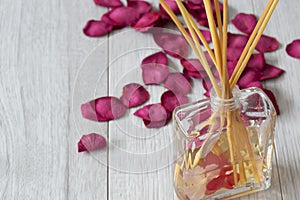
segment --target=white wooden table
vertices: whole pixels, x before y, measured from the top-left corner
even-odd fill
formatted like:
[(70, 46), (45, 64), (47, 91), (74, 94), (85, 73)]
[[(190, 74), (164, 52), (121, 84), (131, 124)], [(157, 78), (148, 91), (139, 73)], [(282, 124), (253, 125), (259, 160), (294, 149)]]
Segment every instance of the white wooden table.
[[(0, 199), (111, 199), (116, 200), (125, 199), (132, 200), (151, 199), (164, 200), (177, 199), (173, 192), (170, 148), (172, 135), (171, 125), (159, 130), (144, 129), (141, 120), (131, 115), (135, 109), (131, 109), (124, 118), (108, 123), (96, 123), (83, 119), (80, 115), (80, 104), (98, 96), (111, 95), (120, 96), (122, 87), (125, 83), (134, 82), (142, 83), (139, 66), (140, 61), (146, 56), (158, 50), (151, 36), (137, 33), (129, 29), (115, 32), (108, 37), (93, 39), (83, 36), (82, 27), (89, 18), (99, 18), (107, 9), (94, 6), (93, 1), (71, 0), (55, 0), (47, 1), (29, 0), (25, 1), (7, 0), (0, 0)], [(300, 153), (299, 142), (300, 102), (300, 60), (289, 58), (285, 52), (285, 45), (300, 36), (300, 1), (296, 0), (282, 1), (279, 4), (265, 33), (276, 37), (282, 44), (278, 51), (266, 55), (268, 62), (285, 69), (287, 73), (276, 80), (267, 82), (266, 86), (276, 94), (282, 113), (278, 119), (276, 135), (276, 151), (274, 162), (274, 177), (271, 189), (241, 199), (276, 199), (293, 200), (300, 198)], [(98, 132), (105, 136), (109, 143), (109, 148), (91, 153), (77, 153), (77, 143), (81, 135), (91, 132)], [(260, 14), (266, 1), (250, 0), (231, 1), (230, 18), (238, 12), (248, 12)], [(150, 102), (158, 102), (163, 87), (147, 87), (151, 95)], [(202, 98), (201, 83), (196, 81), (191, 100)], [(179, 63), (173, 62), (171, 67), (175, 70)]]

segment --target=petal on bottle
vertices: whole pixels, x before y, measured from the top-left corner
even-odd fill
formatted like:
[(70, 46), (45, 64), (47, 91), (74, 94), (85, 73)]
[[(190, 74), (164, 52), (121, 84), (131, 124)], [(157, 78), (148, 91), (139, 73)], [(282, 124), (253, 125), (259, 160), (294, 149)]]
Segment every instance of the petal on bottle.
[(136, 24), (140, 17), (140, 15), (137, 10), (137, 9), (130, 7), (118, 7), (109, 11), (102, 16), (101, 20), (106, 22), (106, 23), (110, 24), (119, 28), (119, 27), (132, 26)]
[(258, 51), (262, 53), (267, 52), (271, 52), (276, 50), (277, 48), (278, 50), (279, 44), (276, 38), (264, 35), (263, 34), (259, 41), (256, 47), (254, 48)]
[(188, 52), (188, 45), (186, 41), (183, 36), (175, 34), (167, 33), (156, 32), (155, 34), (154, 32), (154, 39), (157, 44), (169, 55), (176, 58), (183, 58), (187, 56)]
[(249, 38), (245, 35), (239, 34), (228, 33), (228, 47), (243, 48), (245, 47), (247, 43)]
[(123, 6), (122, 2), (119, 0), (94, 0), (94, 3), (97, 5), (107, 7), (119, 7)]
[(86, 24), (84, 28), (83, 29), (84, 34), (91, 37), (95, 37), (102, 36), (112, 31), (113, 27), (112, 25), (102, 21), (93, 20), (89, 20)]
[(242, 32), (247, 34), (251, 34), (255, 27), (257, 23), (257, 19), (255, 15), (252, 14), (240, 13), (236, 15), (236, 16), (232, 21), (236, 28)]
[(136, 9), (136, 10), (140, 16), (144, 15), (146, 13), (150, 12), (152, 8), (151, 4), (145, 1), (141, 0), (127, 0), (127, 6), (132, 8)]
[(272, 102), (278, 116), (279, 114), (280, 116), (280, 110), (277, 102), (275, 96), (272, 91), (265, 88), (261, 89), (264, 91)]
[(261, 81), (264, 80), (270, 79), (278, 77), (284, 73), (285, 71), (277, 67), (267, 64), (263, 67), (262, 74), (260, 78)]
[(151, 28), (155, 26), (158, 21), (161, 20), (161, 17), (159, 13), (155, 12), (150, 12), (152, 13), (147, 13), (143, 15), (135, 25), (134, 28), (135, 29), (138, 31), (143, 32), (147, 31)]
[(287, 52), (289, 56), (296, 58), (300, 58), (300, 39), (296, 39), (298, 40), (295, 40), (291, 43), (287, 45), (286, 49), (286, 53)]
[(168, 90), (169, 91), (164, 92), (162, 96), (161, 97), (161, 104), (167, 111), (172, 112), (177, 106), (188, 103), (188, 97), (186, 96), (178, 96), (174, 93), (172, 91)]
[(167, 78), (164, 84), (164, 87), (170, 90), (178, 96), (182, 96), (186, 94), (191, 92), (191, 87), (190, 80), (186, 80), (188, 79), (181, 73), (175, 72), (177, 73), (170, 73)]
[(124, 105), (125, 105), (129, 108), (138, 106), (144, 103), (149, 100), (149, 94), (145, 88), (141, 85), (136, 83), (130, 83), (123, 87), (123, 94), (120, 98)]
[(88, 102), (81, 105), (81, 112), (83, 117), (90, 120), (102, 122), (112, 120), (119, 118), (124, 115), (127, 109), (127, 107), (123, 104), (121, 100), (115, 97), (111, 97), (107, 96), (108, 97), (102, 97)]
[(78, 152), (91, 151), (99, 149), (106, 147), (106, 139), (102, 136), (98, 134), (95, 133), (91, 133), (87, 135), (83, 135), (78, 143)]

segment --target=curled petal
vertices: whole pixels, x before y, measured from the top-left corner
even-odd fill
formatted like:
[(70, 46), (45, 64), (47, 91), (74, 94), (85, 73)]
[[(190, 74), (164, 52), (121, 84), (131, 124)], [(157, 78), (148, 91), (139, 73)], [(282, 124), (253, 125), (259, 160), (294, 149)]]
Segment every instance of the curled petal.
[(130, 83), (132, 84), (127, 84), (127, 85), (123, 87), (123, 94), (120, 98), (124, 105), (125, 105), (129, 108), (138, 106), (146, 102), (149, 98), (149, 94), (145, 88), (141, 85), (136, 83)]
[(286, 52), (292, 57), (296, 58), (300, 58), (300, 39), (296, 40), (295, 39), (292, 43), (288, 44), (286, 48)]
[(84, 34), (91, 37), (95, 37), (104, 35), (111, 31), (113, 28), (113, 26), (112, 25), (102, 21), (93, 20), (89, 20), (86, 24), (84, 28), (83, 29)]
[(264, 80), (270, 79), (278, 77), (284, 73), (285, 71), (281, 69), (271, 65), (267, 64), (263, 67), (262, 74), (260, 78), (261, 81)]
[(280, 110), (276, 100), (275, 96), (272, 91), (264, 88), (261, 90), (263, 90), (272, 102), (275, 109), (277, 113), (277, 115), (280, 115)]
[(185, 69), (183, 69), (183, 75), (186, 77), (191, 78), (191, 77), (196, 79), (200, 79), (204, 78), (203, 74), (199, 73), (201, 72), (193, 71), (189, 71)]
[(106, 22), (107, 23), (112, 25), (118, 27), (132, 26), (136, 24), (140, 17), (140, 16), (136, 9), (131, 7), (118, 7), (109, 11), (105, 14), (102, 16), (101, 20)]
[(127, 108), (126, 107), (122, 102), (122, 101), (115, 97), (111, 97), (107, 96), (109, 97), (102, 97), (88, 102), (81, 105), (81, 109), (82, 115), (85, 118), (90, 120), (102, 122), (112, 120), (119, 118), (125, 114)]
[(91, 151), (99, 149), (106, 147), (106, 139), (102, 136), (98, 134), (95, 133), (91, 133), (87, 135), (83, 135), (78, 143), (78, 152)]
[(136, 111), (134, 114), (136, 116), (143, 119), (143, 121), (146, 127), (151, 128), (158, 128), (163, 126), (167, 124), (170, 118), (170, 113), (167, 112), (163, 106), (159, 103), (155, 104), (150, 104), (143, 107)]
[(264, 54), (260, 53), (261, 54), (253, 54), (250, 59), (248, 63), (247, 62), (247, 67), (250, 68), (254, 69), (255, 70), (261, 71), (264, 67), (266, 63), (265, 62)]
[(139, 0), (127, 0), (127, 6), (132, 8), (136, 9), (136, 12), (141, 16), (145, 14), (146, 13), (150, 12), (150, 11), (152, 8), (151, 4), (145, 1)]
[(161, 18), (160, 14), (156, 12), (151, 12), (153, 13), (147, 13), (143, 15), (135, 25), (134, 28), (135, 29), (138, 31), (143, 32), (147, 31), (151, 28), (155, 26), (156, 24)]
[(255, 15), (251, 14), (240, 13), (236, 15), (236, 16), (232, 21), (236, 28), (242, 32), (247, 34), (251, 34), (255, 27), (257, 23), (257, 20)]
[(245, 47), (247, 42), (248, 42), (248, 36), (242, 35), (243, 34), (238, 34), (228, 33), (228, 47), (243, 48)]
[(164, 92), (162, 96), (161, 97), (161, 103), (162, 105), (167, 111), (172, 112), (177, 106), (188, 103), (188, 97), (186, 96), (176, 96), (173, 92), (169, 90), (169, 91)]
[(170, 90), (178, 96), (181, 96), (191, 92), (191, 85), (189, 81), (183, 74), (179, 73), (170, 73), (167, 78), (164, 84), (164, 87)]
[(243, 48), (238, 48), (228, 47), (227, 50), (227, 60), (230, 61), (238, 61), (243, 51)]
[(188, 52), (188, 45), (186, 41), (183, 36), (175, 34), (167, 33), (156, 32), (155, 34), (154, 32), (154, 39), (157, 44), (168, 54), (173, 57), (178, 58), (182, 58), (187, 56)]
[(119, 0), (94, 0), (94, 3), (97, 5), (107, 7), (119, 7), (123, 6), (122, 2)]
[[(176, 14), (180, 14), (180, 11), (175, 0), (165, 0), (165, 1), (173, 12)], [(159, 7), (159, 8), (163, 15), (168, 16), (168, 15), (165, 10), (160, 4)]]
[(278, 49), (279, 45), (278, 40), (277, 42), (276, 38), (264, 35), (263, 34), (259, 41), (256, 47), (254, 48), (258, 51), (262, 53), (267, 52), (276, 51), (274, 50)]
[(196, 72), (194, 71), (203, 72), (204, 70), (204, 69), (202, 65), (198, 59), (181, 59), (181, 64), (186, 70)]
[(162, 52), (157, 52), (159, 53), (155, 53), (143, 59), (142, 64), (142, 66), (146, 64), (156, 63), (159, 64), (167, 65), (168, 63), (168, 59), (166, 55)]

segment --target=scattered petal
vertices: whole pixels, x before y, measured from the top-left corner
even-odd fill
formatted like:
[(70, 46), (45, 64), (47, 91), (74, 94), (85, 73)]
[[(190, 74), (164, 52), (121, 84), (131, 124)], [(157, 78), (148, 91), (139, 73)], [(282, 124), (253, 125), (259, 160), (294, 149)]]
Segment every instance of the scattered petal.
[(243, 51), (243, 48), (228, 47), (227, 50), (227, 60), (230, 61), (238, 61)]
[(167, 112), (163, 106), (159, 103), (155, 104), (150, 104), (143, 107), (137, 110), (134, 114), (136, 116), (143, 119), (143, 121), (146, 127), (151, 128), (158, 128), (163, 126), (167, 124), (170, 118), (170, 113)]
[(260, 53), (261, 54), (253, 54), (247, 64), (247, 68), (249, 68), (260, 71), (263, 69), (266, 63), (265, 62), (264, 54)]
[(142, 66), (146, 64), (150, 64), (153, 63), (167, 65), (168, 63), (168, 59), (166, 55), (164, 54), (166, 53), (160, 52), (156, 53), (155, 53), (143, 59), (142, 64)]
[(111, 97), (107, 96), (109, 97), (102, 97), (88, 102), (81, 105), (81, 109), (82, 115), (85, 118), (90, 120), (102, 122), (112, 120), (119, 118), (125, 114), (127, 108), (126, 107), (122, 102), (122, 101), (115, 97)]
[(93, 20), (89, 20), (86, 24), (84, 28), (83, 29), (84, 34), (91, 37), (95, 37), (104, 35), (111, 31), (113, 28), (113, 26), (102, 21)]
[(162, 105), (167, 111), (172, 112), (177, 106), (188, 103), (188, 97), (186, 96), (178, 96), (171, 91), (170, 90), (165, 92), (164, 92), (162, 96), (161, 97), (161, 103)]
[(106, 139), (102, 136), (98, 134), (95, 133), (91, 133), (87, 135), (83, 135), (78, 143), (78, 152), (91, 151), (99, 149), (106, 147)]
[(131, 7), (117, 7), (107, 12), (107, 13), (102, 16), (101, 20), (114, 26), (120, 27), (131, 26), (135, 25), (139, 19), (140, 17), (140, 16), (136, 9)]
[(243, 48), (245, 47), (248, 41), (248, 36), (242, 35), (243, 34), (238, 34), (228, 33), (228, 47)]
[(154, 39), (157, 44), (168, 54), (173, 57), (178, 58), (182, 58), (187, 56), (188, 52), (188, 45), (186, 41), (183, 36), (175, 34), (167, 33), (161, 33), (158, 32), (154, 33)]
[(191, 85), (189, 81), (183, 74), (179, 73), (170, 73), (167, 78), (164, 84), (164, 87), (170, 90), (178, 96), (181, 96), (191, 92)]
[(145, 14), (146, 13), (150, 12), (152, 8), (151, 4), (145, 1), (139, 0), (127, 0), (127, 6), (132, 8), (136, 9), (136, 13), (137, 11), (140, 16), (141, 16)]
[(296, 58), (300, 58), (300, 39), (296, 39), (298, 40), (295, 40), (291, 43), (287, 45), (286, 49), (286, 53), (287, 52), (289, 56)]
[[(210, 31), (206, 30), (203, 30), (199, 29), (204, 37), (207, 43), (209, 43), (213, 40), (212, 39)], [(185, 29), (189, 34), (191, 37), (192, 37), (188, 28), (185, 28)], [(198, 39), (200, 43), (201, 45), (202, 43), (199, 37), (198, 38)]]
[(147, 13), (143, 15), (135, 25), (134, 28), (135, 29), (138, 31), (143, 32), (147, 31), (151, 28), (155, 26), (156, 24), (161, 18), (160, 14), (156, 12), (150, 12), (152, 13)]
[(191, 78), (191, 77), (196, 79), (200, 79), (205, 78), (202, 76), (204, 75), (196, 71), (189, 71), (185, 69), (183, 69), (183, 75), (186, 77)]
[(277, 42), (276, 38), (264, 35), (263, 34), (259, 41), (255, 49), (260, 52), (262, 53), (267, 52), (276, 51), (274, 50), (278, 49), (279, 45), (278, 40)]
[(278, 77), (284, 73), (285, 71), (281, 69), (271, 65), (267, 64), (263, 67), (262, 74), (260, 78), (261, 81), (264, 80), (270, 79)]
[(198, 59), (181, 59), (181, 64), (186, 70), (194, 72), (204, 72), (204, 69), (202, 65)]
[(275, 96), (272, 91), (264, 88), (261, 90), (263, 90), (272, 102), (275, 109), (277, 113), (277, 115), (280, 115), (280, 110), (276, 100)]
[(238, 79), (237, 85), (238, 85), (240, 89), (244, 89), (250, 87), (257, 87), (261, 88), (262, 86), (260, 82), (259, 83), (260, 77), (260, 72), (257, 71), (252, 69), (245, 69), (243, 73), (239, 80)]
[(123, 6), (122, 2), (119, 0), (94, 0), (94, 3), (97, 5), (107, 7), (119, 7)]
[(236, 28), (242, 32), (247, 34), (251, 34), (255, 27), (257, 23), (257, 19), (255, 15), (251, 14), (240, 13), (236, 15), (236, 16), (232, 21)]
[[(175, 0), (165, 0), (166, 4), (168, 4), (168, 5), (173, 12), (177, 15), (178, 14), (180, 14), (180, 11)], [(165, 10), (160, 4), (159, 7), (159, 8), (163, 15), (168, 16), (168, 15)]]
[(120, 98), (124, 105), (125, 105), (129, 108), (138, 106), (144, 103), (149, 100), (149, 94), (145, 88), (141, 85), (136, 83), (130, 83), (132, 84), (127, 84), (127, 85), (123, 87), (123, 94)]

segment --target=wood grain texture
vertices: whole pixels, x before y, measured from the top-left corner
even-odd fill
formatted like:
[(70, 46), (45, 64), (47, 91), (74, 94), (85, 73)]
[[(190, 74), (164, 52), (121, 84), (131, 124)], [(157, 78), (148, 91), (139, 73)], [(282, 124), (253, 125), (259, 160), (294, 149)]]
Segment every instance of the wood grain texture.
[[(151, 199), (164, 200), (177, 199), (173, 192), (172, 179), (172, 162), (171, 147), (172, 129), (170, 125), (160, 130), (150, 130), (143, 128), (142, 121), (131, 114), (137, 109), (130, 109), (124, 118), (108, 123), (96, 123), (83, 119), (80, 114), (80, 105), (90, 99), (109, 94), (121, 97), (123, 84), (134, 82), (142, 83), (139, 65), (142, 59), (149, 54), (159, 51), (151, 36), (135, 32), (128, 28), (98, 39), (88, 38), (82, 34), (82, 28), (87, 20), (91, 18), (98, 19), (107, 9), (95, 6), (92, 1), (68, 0), (62, 1), (58, 0), (46, 1), (29, 0), (25, 2), (0, 0), (0, 146), (0, 199), (109, 199), (113, 200), (128, 199)], [(300, 89), (299, 85), (300, 61), (289, 57), (285, 51), (285, 45), (300, 37), (300, 28), (298, 24), (300, 17), (298, 10), (300, 2), (296, 0), (281, 1), (265, 32), (274, 36), (282, 43), (280, 49), (273, 53), (266, 54), (267, 62), (287, 70), (286, 74), (276, 80), (265, 82), (266, 87), (274, 91), (282, 112), (277, 122), (276, 141), (272, 187), (267, 191), (240, 198), (241, 200), (266, 199), (283, 200), (297, 199), (300, 194), (300, 172), (299, 165), (300, 161), (297, 124), (300, 120)], [(99, 132), (108, 139), (109, 148), (91, 153), (77, 153), (77, 143), (81, 136), (90, 132)], [(238, 12), (261, 13), (267, 1), (251, 1), (250, 6), (248, 0), (235, 1), (231, 0), (230, 16), (231, 20)], [(147, 86), (151, 96), (150, 103), (159, 102), (160, 95), (164, 90), (161, 86)], [(192, 101), (201, 98), (197, 82), (196, 89), (191, 96)], [(178, 70), (178, 62), (174, 61), (170, 63), (173, 71)], [(229, 31), (236, 31), (231, 25)], [(152, 3), (158, 5), (158, 1), (153, 0)]]

